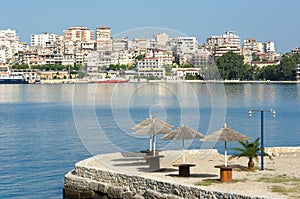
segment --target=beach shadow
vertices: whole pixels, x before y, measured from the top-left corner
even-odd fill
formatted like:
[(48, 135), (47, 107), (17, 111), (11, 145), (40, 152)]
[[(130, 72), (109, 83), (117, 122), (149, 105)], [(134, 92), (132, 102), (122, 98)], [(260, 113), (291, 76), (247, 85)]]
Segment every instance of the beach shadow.
[(126, 158), (128, 157), (125, 158), (113, 159), (110, 161), (122, 161), (120, 162), (125, 161), (140, 161), (145, 159), (146, 158), (140, 157), (138, 157), (134, 158), (136, 157), (130, 158)]
[(168, 174), (167, 176), (175, 177), (186, 178), (207, 178), (214, 177), (218, 177), (218, 175), (212, 174), (190, 174), (190, 177), (182, 177), (178, 175), (180, 174)]
[(119, 167), (124, 166), (136, 166), (149, 165), (145, 162), (133, 162), (129, 163), (122, 163), (112, 165), (114, 166), (121, 166)]
[(142, 167), (137, 169), (141, 172), (145, 172), (160, 173), (165, 173), (172, 172), (176, 171), (176, 169), (168, 168), (160, 168), (159, 170), (151, 171), (148, 167), (146, 168), (144, 167), (143, 169)]
[(121, 155), (124, 157), (144, 157), (145, 155), (145, 154), (138, 152), (121, 152)]

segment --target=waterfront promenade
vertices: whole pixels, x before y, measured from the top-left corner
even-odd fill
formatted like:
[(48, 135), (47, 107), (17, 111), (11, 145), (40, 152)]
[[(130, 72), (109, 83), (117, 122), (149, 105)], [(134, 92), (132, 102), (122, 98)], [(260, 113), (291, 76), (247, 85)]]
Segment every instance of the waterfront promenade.
[[(127, 198), (147, 198), (145, 195), (149, 194), (156, 195), (155, 198), (220, 198), (224, 197), (243, 198), (291, 198), (300, 197), (298, 189), (300, 185), (300, 147), (277, 147), (273, 148), (267, 148), (265, 151), (272, 155), (272, 159), (265, 158), (265, 170), (248, 171), (240, 168), (234, 169), (232, 174), (233, 182), (229, 183), (222, 183), (218, 180), (220, 176), (219, 169), (213, 167), (224, 163), (224, 156), (220, 154), (215, 150), (189, 150), (185, 151), (186, 163), (191, 163), (197, 165), (191, 168), (191, 177), (178, 177), (178, 169), (173, 165), (182, 162), (182, 151), (163, 151), (159, 154), (163, 156), (160, 163), (161, 170), (154, 172), (149, 171), (149, 165), (147, 164), (143, 154), (139, 153), (120, 153), (104, 154), (95, 156), (77, 163), (74, 170), (65, 176), (65, 187), (68, 192), (73, 188), (85, 189), (85, 193), (92, 190), (101, 191), (109, 194), (114, 197)], [(228, 164), (237, 164), (242, 166), (246, 166), (248, 161), (247, 158), (231, 159)], [(285, 192), (282, 190), (290, 190), (290, 192)], [(259, 162), (255, 164), (259, 168)], [(70, 194), (79, 194), (73, 192)]]

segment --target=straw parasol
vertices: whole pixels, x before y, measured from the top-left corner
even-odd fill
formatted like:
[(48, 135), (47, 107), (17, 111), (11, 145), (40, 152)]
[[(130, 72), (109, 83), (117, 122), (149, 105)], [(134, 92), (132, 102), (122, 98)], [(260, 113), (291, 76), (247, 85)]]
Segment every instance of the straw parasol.
[(201, 139), (201, 141), (207, 142), (224, 141), (225, 143), (225, 166), (227, 166), (227, 141), (243, 141), (252, 139), (232, 129), (227, 127), (226, 123), (224, 123), (224, 127), (218, 130), (213, 133), (206, 136), (205, 138)]
[(133, 134), (136, 135), (148, 135), (150, 138), (150, 146), (149, 151), (152, 151), (152, 146), (153, 144), (153, 149), (154, 155), (155, 157), (156, 141), (156, 134), (166, 134), (170, 132), (172, 127), (173, 126), (169, 124), (156, 118), (151, 115), (148, 118), (136, 125), (131, 128), (131, 129), (136, 130)]
[(193, 129), (184, 125), (180, 125), (182, 126), (178, 127), (166, 135), (161, 138), (161, 139), (166, 140), (182, 140), (183, 159), (184, 164), (185, 162), (184, 145), (184, 140), (191, 139), (200, 138), (204, 138), (204, 135)]

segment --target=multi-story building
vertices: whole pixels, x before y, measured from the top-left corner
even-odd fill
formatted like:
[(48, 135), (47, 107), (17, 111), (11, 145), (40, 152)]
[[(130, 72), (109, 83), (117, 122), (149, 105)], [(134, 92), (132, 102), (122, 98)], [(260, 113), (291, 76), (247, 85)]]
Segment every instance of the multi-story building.
[(296, 75), (297, 82), (298, 81), (300, 81), (300, 64), (297, 64)]
[(163, 66), (161, 59), (157, 58), (145, 58), (141, 60), (138, 60), (136, 63), (137, 72), (139, 76), (149, 77), (153, 76), (154, 77), (158, 77), (160, 78), (165, 77), (165, 69)]
[(129, 41), (128, 42), (128, 48), (131, 50), (135, 50), (140, 52), (143, 53), (147, 52), (147, 49), (151, 48), (150, 47), (150, 40), (142, 38), (135, 38)]
[(210, 54), (208, 50), (204, 48), (200, 48), (193, 54), (191, 63), (192, 65), (197, 67), (202, 66), (206, 66), (210, 65), (212, 60), (211, 61), (211, 57)]
[(256, 55), (259, 54), (258, 46), (258, 42), (253, 38), (248, 38), (250, 39), (246, 39), (243, 41), (242, 52), (242, 53), (244, 57), (244, 63), (246, 63), (251, 64), (252, 60), (252, 56), (254, 52)]
[(110, 27), (104, 26), (100, 26), (96, 28), (96, 36), (97, 50), (106, 51), (110, 51), (112, 50), (112, 46), (111, 31)]
[(30, 49), (30, 45), (29, 47), (28, 43), (24, 42), (19, 42), (18, 45), (18, 52), (22, 52), (27, 51)]
[(18, 38), (16, 30), (6, 29), (8, 30), (0, 30), (0, 50), (3, 50), (5, 53), (5, 63), (7, 62), (11, 62), (12, 59), (14, 54), (17, 53), (18, 53), (18, 42), (19, 38)]
[(50, 45), (56, 44), (60, 44), (62, 42), (63, 38), (64, 37), (56, 34), (53, 34), (45, 32), (46, 33), (40, 34), (32, 34), (31, 37), (31, 47), (39, 47), (44, 48)]
[(291, 50), (292, 55), (293, 54), (295, 54), (300, 53), (300, 47), (298, 47)]
[(112, 41), (112, 50), (116, 52), (117, 51), (127, 51), (128, 49), (128, 37), (123, 37), (125, 38), (114, 38)]
[(148, 53), (145, 54), (145, 58), (151, 58), (151, 57), (160, 59), (163, 66), (167, 66), (167, 65), (171, 66), (173, 63), (173, 62), (175, 59), (173, 55), (173, 52), (169, 50), (152, 49), (146, 52)]
[(90, 30), (86, 27), (71, 27), (66, 30), (63, 31), (63, 40), (65, 41), (82, 42), (89, 42), (94, 40), (93, 37), (94, 31), (92, 30)]
[(206, 43), (204, 44), (205, 48), (206, 48), (213, 53), (214, 56), (221, 56), (226, 53), (230, 51), (235, 52), (233, 53), (241, 54), (240, 40), (239, 36), (232, 31), (228, 31), (224, 34), (220, 36), (212, 36), (206, 40)]
[(153, 49), (161, 49), (166, 50), (167, 48), (167, 43), (169, 39), (169, 35), (166, 33), (162, 33), (154, 35), (153, 39), (150, 39), (150, 48)]
[(198, 48), (198, 42), (196, 37), (177, 37), (175, 38), (171, 38), (168, 43), (168, 44), (176, 55), (186, 54), (190, 54), (195, 53)]
[(2, 64), (6, 63), (6, 57), (5, 50), (1, 50), (0, 48), (0, 64)]
[(42, 62), (43, 62), (36, 51), (28, 51), (24, 52), (22, 60), (23, 65), (24, 64), (28, 64), (30, 66), (34, 65), (38, 65)]

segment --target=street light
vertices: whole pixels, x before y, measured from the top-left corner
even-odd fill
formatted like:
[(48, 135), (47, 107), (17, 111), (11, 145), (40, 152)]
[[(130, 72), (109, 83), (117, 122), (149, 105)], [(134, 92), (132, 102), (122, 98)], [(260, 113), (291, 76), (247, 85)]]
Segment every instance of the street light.
[(261, 170), (264, 170), (264, 125), (263, 127), (264, 119), (264, 112), (271, 112), (274, 119), (276, 117), (276, 113), (275, 110), (271, 109), (252, 109), (250, 110), (249, 110), (248, 114), (250, 118), (252, 117), (252, 113), (255, 112), (260, 112), (261, 114)]

